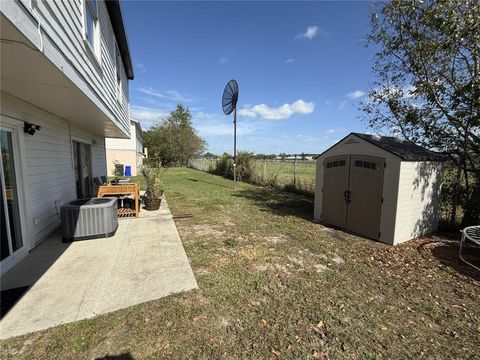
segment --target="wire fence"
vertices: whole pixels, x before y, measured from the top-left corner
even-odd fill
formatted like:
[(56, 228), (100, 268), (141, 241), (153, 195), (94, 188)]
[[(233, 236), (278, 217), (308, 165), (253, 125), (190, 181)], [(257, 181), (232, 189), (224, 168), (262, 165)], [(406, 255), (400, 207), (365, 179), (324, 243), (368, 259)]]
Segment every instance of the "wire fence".
[[(300, 155), (298, 159), (286, 159), (282, 160), (278, 159), (257, 159), (253, 160), (255, 165), (255, 172), (258, 179), (268, 179), (274, 177), (276, 177), (278, 184), (283, 186), (293, 184), (299, 185), (310, 190), (314, 190), (315, 184), (316, 164), (315, 160), (301, 160)], [(213, 172), (219, 159), (207, 158), (198, 158), (190, 160), (190, 165), (191, 167), (202, 171)]]

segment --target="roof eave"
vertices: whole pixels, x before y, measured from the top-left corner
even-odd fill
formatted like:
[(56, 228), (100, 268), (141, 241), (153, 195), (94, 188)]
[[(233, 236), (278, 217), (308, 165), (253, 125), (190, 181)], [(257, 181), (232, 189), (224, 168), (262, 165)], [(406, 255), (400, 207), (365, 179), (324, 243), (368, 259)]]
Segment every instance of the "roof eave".
[(130, 55), (127, 36), (125, 29), (124, 24), (121, 8), (119, 0), (109, 0), (105, 2), (112, 26), (117, 42), (122, 59), (128, 79), (133, 81), (134, 77), (133, 67)]

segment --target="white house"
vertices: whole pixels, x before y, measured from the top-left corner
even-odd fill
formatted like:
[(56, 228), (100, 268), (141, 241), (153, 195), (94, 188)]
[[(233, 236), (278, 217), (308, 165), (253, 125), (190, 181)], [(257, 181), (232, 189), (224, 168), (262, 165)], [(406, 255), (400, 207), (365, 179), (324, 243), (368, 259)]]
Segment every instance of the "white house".
[(95, 1), (89, 0), (57, 1), (16, 0), (18, 1), (0, 1), (1, 22), (1, 111), (0, 132), (2, 163), (1, 176), (1, 273), (5, 272), (60, 225), (60, 206), (74, 199), (93, 195), (93, 177), (107, 175), (105, 137), (129, 138), (130, 134), (128, 79), (133, 79), (133, 70), (119, 0)]
[(116, 167), (121, 166), (123, 173), (126, 173), (126, 168), (130, 167), (132, 176), (138, 175), (141, 166), (142, 166), (145, 155), (143, 145), (143, 134), (141, 126), (137, 120), (131, 119), (130, 122), (130, 133), (131, 135), (129, 139), (105, 138), (107, 165), (107, 172), (108, 176), (114, 176)]
[(437, 154), (410, 142), (403, 141), (396, 138), (356, 133), (351, 133), (317, 157), (314, 220), (331, 224), (358, 234), (393, 245), (436, 231), (440, 209), (440, 198), (443, 158)]

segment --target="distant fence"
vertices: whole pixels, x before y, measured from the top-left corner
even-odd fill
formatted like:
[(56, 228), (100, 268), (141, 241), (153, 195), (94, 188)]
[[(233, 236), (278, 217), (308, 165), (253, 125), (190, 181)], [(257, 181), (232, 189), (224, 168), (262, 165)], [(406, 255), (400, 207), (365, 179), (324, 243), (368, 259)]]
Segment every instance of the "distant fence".
[[(260, 179), (267, 179), (275, 177), (278, 185), (284, 186), (293, 184), (297, 186), (299, 185), (303, 188), (313, 191), (315, 186), (316, 161), (310, 156), (308, 160), (302, 160), (302, 156), (298, 155), (297, 159), (293, 156), (283, 160), (279, 159), (254, 159), (256, 176)], [(208, 158), (198, 158), (190, 160), (190, 167), (203, 171), (211, 172), (215, 169), (218, 159)]]

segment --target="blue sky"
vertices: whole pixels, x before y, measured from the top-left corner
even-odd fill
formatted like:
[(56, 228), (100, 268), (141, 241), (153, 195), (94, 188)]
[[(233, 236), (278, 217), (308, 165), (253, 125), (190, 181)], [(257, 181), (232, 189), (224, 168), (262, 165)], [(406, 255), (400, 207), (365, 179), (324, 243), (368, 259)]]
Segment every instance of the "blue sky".
[(188, 2), (124, 1), (122, 4), (136, 79), (130, 83), (130, 96), (132, 116), (140, 120), (144, 129), (163, 118), (180, 102), (190, 108), (194, 123), (200, 134), (208, 143), (208, 149), (215, 153), (232, 152), (233, 133), (232, 116), (226, 117), (221, 110), (221, 95), (226, 84), (231, 78), (239, 82), (238, 125), (238, 149), (261, 153), (319, 153), (353, 130), (363, 132), (368, 130), (357, 107), (369, 90), (374, 79), (371, 69), (374, 49), (364, 47), (369, 24), (370, 2)]

